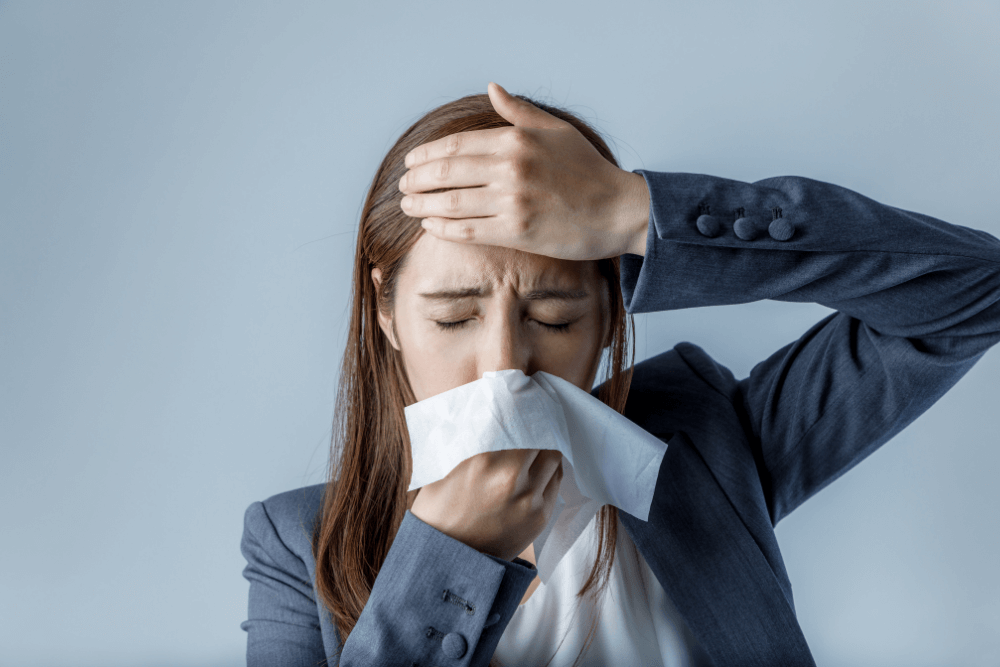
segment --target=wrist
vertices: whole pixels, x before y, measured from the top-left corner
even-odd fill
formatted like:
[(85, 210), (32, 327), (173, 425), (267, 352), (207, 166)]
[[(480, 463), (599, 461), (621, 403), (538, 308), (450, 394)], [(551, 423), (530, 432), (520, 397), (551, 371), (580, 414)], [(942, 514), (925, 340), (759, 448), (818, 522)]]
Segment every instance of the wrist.
[(645, 256), (649, 222), (650, 192), (644, 178), (641, 174), (623, 171), (625, 183), (619, 211), (619, 221), (624, 232), (626, 240), (626, 246), (621, 254), (628, 253), (641, 256)]

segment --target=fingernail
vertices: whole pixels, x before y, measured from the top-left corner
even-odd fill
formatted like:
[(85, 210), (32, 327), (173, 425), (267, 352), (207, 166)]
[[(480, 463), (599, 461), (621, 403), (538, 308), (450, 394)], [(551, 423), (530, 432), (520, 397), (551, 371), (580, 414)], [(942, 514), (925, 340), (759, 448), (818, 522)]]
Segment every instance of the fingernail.
[(409, 195), (407, 195), (402, 198), (401, 203), (402, 208), (408, 211), (412, 203), (412, 197)]

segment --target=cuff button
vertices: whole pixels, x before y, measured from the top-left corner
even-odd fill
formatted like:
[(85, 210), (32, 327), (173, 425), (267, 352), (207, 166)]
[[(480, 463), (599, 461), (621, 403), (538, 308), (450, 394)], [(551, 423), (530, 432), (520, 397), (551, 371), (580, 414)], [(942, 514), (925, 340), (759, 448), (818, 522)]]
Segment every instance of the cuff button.
[(442, 649), (446, 656), (456, 659), (463, 657), (467, 649), (467, 644), (465, 638), (460, 634), (456, 632), (450, 632), (442, 640)]
[(774, 239), (780, 241), (786, 241), (790, 239), (795, 231), (795, 227), (787, 220), (783, 218), (775, 218), (770, 224), (768, 228), (769, 235)]
[(707, 237), (711, 238), (717, 236), (721, 231), (721, 226), (716, 218), (707, 214), (702, 214), (697, 218), (696, 225), (700, 233)]
[(753, 219), (746, 217), (741, 217), (734, 222), (734, 231), (737, 237), (745, 241), (750, 241), (754, 239), (759, 235), (759, 231)]

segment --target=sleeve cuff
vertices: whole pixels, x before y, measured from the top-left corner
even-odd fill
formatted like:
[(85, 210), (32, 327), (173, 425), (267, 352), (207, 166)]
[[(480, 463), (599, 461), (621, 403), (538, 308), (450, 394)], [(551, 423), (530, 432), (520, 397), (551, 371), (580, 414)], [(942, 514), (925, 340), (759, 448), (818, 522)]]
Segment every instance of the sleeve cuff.
[(646, 170), (633, 170), (633, 172), (642, 175), (650, 192), (650, 208), (648, 215), (645, 256), (627, 253), (620, 256), (620, 282), (626, 314), (653, 312), (657, 310), (649, 295), (652, 288), (653, 274), (657, 272), (653, 267), (662, 264), (657, 245), (659, 241), (653, 203), (657, 195), (657, 183), (648, 177)]
[[(445, 633), (457, 632), (467, 639), (474, 655), (487, 654), (482, 665), (487, 662), (526, 591), (538, 572), (532, 564), (520, 558), (510, 561), (483, 553), (447, 535), (426, 523), (407, 510), (372, 591), (369, 603), (380, 609), (392, 609), (393, 631), (419, 634), (429, 624)], [(464, 608), (442, 601), (443, 597), (463, 600), (468, 606)], [(404, 610), (400, 594), (414, 600)], [(471, 662), (477, 665), (477, 656)], [(455, 597), (448, 597), (446, 590)]]

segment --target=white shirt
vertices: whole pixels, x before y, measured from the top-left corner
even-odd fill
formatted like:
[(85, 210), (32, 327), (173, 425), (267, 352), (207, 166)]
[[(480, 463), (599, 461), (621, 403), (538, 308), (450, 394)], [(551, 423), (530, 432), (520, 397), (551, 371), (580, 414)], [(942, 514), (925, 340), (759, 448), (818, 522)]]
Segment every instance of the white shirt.
[(580, 651), (599, 608), (600, 613), (591, 643), (578, 664), (582, 667), (639, 666), (692, 667), (709, 661), (620, 522), (618, 526), (616, 553), (605, 592), (596, 605), (591, 591), (578, 601), (576, 595), (588, 577), (597, 555), (596, 515), (557, 566), (548, 584), (541, 583), (526, 602), (518, 607), (502, 635), (494, 654), (507, 667), (541, 667), (554, 655), (549, 667), (570, 667)]

